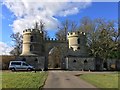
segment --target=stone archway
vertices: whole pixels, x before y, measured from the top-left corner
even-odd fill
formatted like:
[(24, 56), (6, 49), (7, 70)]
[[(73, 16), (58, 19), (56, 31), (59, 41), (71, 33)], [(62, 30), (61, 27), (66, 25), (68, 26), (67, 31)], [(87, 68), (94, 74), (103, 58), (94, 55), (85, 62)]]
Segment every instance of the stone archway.
[[(56, 63), (56, 67), (58, 67), (62, 69), (63, 69), (63, 68), (65, 64), (65, 60), (64, 59), (66, 52), (65, 54), (65, 49), (62, 48), (67, 48), (67, 46), (68, 46), (66, 42), (60, 41), (48, 41), (47, 43), (46, 41), (45, 50), (45, 69), (48, 70), (49, 68), (49, 59), (50, 51), (53, 50), (54, 52), (54, 48), (59, 48), (57, 50), (59, 51), (60, 49), (60, 55), (58, 55), (60, 59), (59, 62), (58, 66)], [(64, 52), (63, 53), (63, 51), (64, 51)], [(53, 59), (53, 61), (54, 61), (54, 60)], [(64, 64), (64, 65), (63, 66), (63, 64)]]
[(48, 68), (53, 68), (51, 69), (57, 68), (61, 68), (61, 52), (59, 48), (60, 47), (54, 47), (49, 51), (48, 62)]

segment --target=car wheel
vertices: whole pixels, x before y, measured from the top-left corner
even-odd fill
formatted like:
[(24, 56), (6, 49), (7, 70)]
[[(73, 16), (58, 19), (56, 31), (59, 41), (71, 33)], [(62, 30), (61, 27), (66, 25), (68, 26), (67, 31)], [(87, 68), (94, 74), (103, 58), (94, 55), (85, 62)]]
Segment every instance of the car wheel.
[(31, 71), (33, 69), (29, 68), (28, 67), (27, 71)]
[(15, 71), (15, 68), (12, 68), (11, 71)]

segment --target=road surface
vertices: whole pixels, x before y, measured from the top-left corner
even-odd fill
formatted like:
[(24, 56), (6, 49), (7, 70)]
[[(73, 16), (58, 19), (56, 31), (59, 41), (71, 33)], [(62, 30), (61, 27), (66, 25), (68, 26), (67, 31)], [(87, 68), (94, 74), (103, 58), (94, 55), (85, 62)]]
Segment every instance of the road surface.
[(88, 83), (85, 81), (74, 75), (78, 73), (76, 72), (70, 71), (72, 72), (68, 71), (70, 72), (64, 71), (49, 71), (49, 74), (47, 79), (43, 88), (43, 90), (46, 88), (93, 88), (90, 90), (99, 90), (97, 88), (89, 83)]

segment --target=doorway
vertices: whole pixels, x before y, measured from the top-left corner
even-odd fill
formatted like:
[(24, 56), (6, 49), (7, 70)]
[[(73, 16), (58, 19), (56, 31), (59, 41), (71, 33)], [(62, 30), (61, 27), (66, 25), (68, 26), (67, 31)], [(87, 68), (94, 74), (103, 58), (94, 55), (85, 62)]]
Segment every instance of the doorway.
[(84, 60), (84, 71), (85, 71), (89, 70), (88, 63), (88, 61), (86, 60)]

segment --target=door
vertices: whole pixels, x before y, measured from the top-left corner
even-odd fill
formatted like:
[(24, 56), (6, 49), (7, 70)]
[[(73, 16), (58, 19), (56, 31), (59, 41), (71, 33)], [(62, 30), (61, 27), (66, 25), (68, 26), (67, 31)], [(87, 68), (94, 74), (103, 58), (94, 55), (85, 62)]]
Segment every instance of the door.
[(26, 63), (22, 63), (22, 65), (21, 69), (26, 70), (27, 70), (29, 65)]
[(88, 61), (86, 59), (84, 62), (84, 68), (85, 72), (87, 70), (89, 70)]
[(20, 70), (21, 68), (21, 62), (14, 62), (14, 65), (16, 70)]

